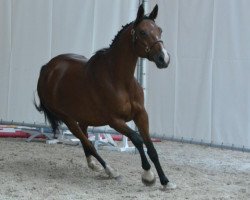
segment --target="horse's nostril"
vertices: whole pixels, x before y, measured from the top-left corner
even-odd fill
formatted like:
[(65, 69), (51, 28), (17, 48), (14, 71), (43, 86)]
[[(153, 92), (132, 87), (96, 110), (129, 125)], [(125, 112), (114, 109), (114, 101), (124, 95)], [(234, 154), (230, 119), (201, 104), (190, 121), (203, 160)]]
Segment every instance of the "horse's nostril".
[(161, 64), (162, 63), (164, 62), (164, 58), (161, 54), (158, 58), (158, 60)]

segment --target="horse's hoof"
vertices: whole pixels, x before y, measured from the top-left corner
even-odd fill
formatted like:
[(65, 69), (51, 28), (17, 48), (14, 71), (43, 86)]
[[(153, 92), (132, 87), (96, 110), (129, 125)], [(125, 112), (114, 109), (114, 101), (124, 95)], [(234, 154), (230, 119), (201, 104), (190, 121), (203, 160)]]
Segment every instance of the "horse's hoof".
[(108, 165), (106, 165), (105, 171), (107, 175), (111, 178), (117, 179), (116, 178), (118, 179), (119, 175), (120, 177), (119, 173), (118, 173)]
[(169, 182), (168, 181), (167, 185), (165, 185), (160, 189), (163, 191), (173, 190), (177, 188), (177, 185), (173, 183)]
[(143, 174), (142, 175), (142, 183), (147, 186), (151, 186), (155, 184), (156, 180), (156, 178), (154, 174), (151, 170), (144, 170)]
[(114, 178), (118, 183), (121, 183), (122, 181), (122, 177), (123, 176), (119, 175), (118, 176)]
[(154, 179), (150, 181), (147, 180), (142, 178), (142, 183), (146, 186), (153, 186), (155, 183), (156, 182), (156, 178), (154, 176)]
[(89, 168), (96, 172), (100, 172), (103, 168), (97, 164), (96, 163), (93, 159), (92, 161), (92, 156), (88, 156), (90, 157), (87, 157), (87, 163)]
[(98, 172), (102, 171), (103, 168), (100, 166), (94, 163), (89, 163), (88, 166), (89, 168), (96, 172)]

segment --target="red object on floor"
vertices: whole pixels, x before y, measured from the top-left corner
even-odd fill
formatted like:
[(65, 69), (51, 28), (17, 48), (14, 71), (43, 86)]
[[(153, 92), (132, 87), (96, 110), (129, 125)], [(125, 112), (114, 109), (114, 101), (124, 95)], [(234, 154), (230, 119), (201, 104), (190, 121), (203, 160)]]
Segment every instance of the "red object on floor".
[[(30, 134), (27, 133), (23, 131), (17, 131), (15, 132), (0, 132), (0, 137), (7, 138), (26, 138), (30, 137)], [(41, 135), (37, 137), (35, 138), (45, 138), (45, 136)]]
[(161, 142), (161, 139), (157, 138), (151, 138), (152, 142)]
[(6, 138), (10, 137), (17, 138), (26, 138), (30, 136), (29, 134), (21, 131), (17, 131), (15, 132), (0, 132), (0, 137), (5, 137)]
[(122, 141), (122, 135), (112, 135), (113, 140), (116, 141)]
[[(114, 141), (122, 141), (122, 139), (123, 135), (111, 135)], [(152, 142), (161, 142), (161, 139), (155, 138), (151, 138)], [(103, 138), (101, 139), (104, 139), (104, 135), (103, 134), (99, 135)]]

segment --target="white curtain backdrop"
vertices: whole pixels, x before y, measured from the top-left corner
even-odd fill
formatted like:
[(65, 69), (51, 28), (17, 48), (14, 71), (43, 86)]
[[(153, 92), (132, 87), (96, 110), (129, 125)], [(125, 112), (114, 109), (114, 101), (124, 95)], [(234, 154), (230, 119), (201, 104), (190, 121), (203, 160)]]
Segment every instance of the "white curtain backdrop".
[(159, 70), (151, 63), (148, 64), (147, 83), (147, 106), (149, 113), (151, 125), (151, 132), (161, 136), (188, 139), (196, 141), (211, 142), (215, 144), (232, 145), (240, 147), (250, 147), (250, 29), (249, 23), (250, 15), (249, 11), (250, 5), (250, 1), (246, 0), (208, 0), (204, 1), (196, 0), (179, 0), (175, 1), (169, 0), (150, 1), (151, 9), (157, 2), (160, 6), (158, 23), (163, 27), (164, 31), (163, 38), (166, 46), (171, 55), (171, 64), (169, 68), (165, 70)]
[(134, 20), (137, 11), (138, 1), (124, 0), (107, 0), (103, 1), (97, 0), (35, 0), (0, 0), (0, 98), (0, 119), (11, 121), (44, 123), (44, 117), (36, 111), (32, 103), (41, 66), (47, 62), (53, 57), (62, 53), (75, 53), (90, 57), (96, 51), (101, 48), (109, 46), (116, 33), (120, 30), (122, 25)]
[[(148, 0), (150, 11), (158, 2), (159, 10), (157, 22), (163, 29), (163, 38), (166, 47), (171, 55), (171, 64), (168, 69), (160, 70), (152, 63), (147, 61), (147, 105), (150, 121), (150, 132), (156, 136), (181, 138), (218, 144), (231, 145), (250, 148), (250, 31), (249, 21), (250, 17), (250, 0)], [(0, 0), (0, 119), (8, 120), (43, 123), (44, 119), (34, 108), (32, 103), (40, 68), (44, 64), (52, 57), (62, 53), (77, 53), (90, 57), (96, 50), (108, 46), (121, 27), (135, 18), (138, 6), (138, 0), (45, 0)]]

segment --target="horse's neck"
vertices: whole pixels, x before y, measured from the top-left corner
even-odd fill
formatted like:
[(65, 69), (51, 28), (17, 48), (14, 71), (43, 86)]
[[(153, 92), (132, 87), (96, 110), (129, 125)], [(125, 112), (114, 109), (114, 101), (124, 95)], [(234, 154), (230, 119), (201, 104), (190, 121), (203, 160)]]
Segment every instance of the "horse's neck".
[(121, 40), (117, 42), (117, 44), (113, 46), (110, 52), (112, 55), (111, 60), (112, 58), (112, 63), (109, 69), (111, 74), (113, 75), (113, 78), (116, 83), (120, 85), (121, 84), (130, 84), (134, 78), (134, 76), (136, 65), (138, 58), (138, 57), (135, 53), (129, 29), (121, 36)]

